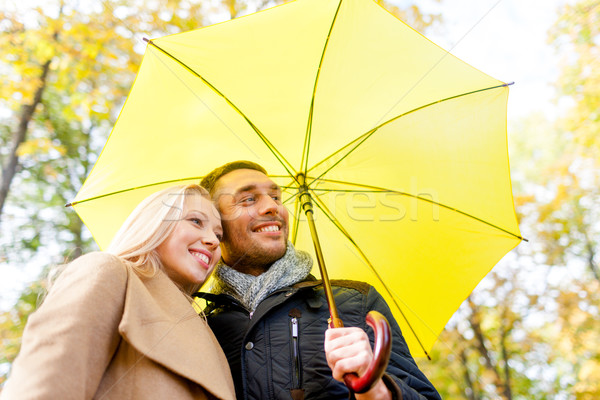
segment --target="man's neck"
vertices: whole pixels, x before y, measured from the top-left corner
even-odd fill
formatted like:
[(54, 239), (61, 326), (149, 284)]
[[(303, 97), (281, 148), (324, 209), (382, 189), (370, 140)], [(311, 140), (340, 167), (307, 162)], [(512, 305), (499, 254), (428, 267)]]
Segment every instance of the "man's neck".
[(245, 260), (240, 260), (231, 263), (224, 259), (225, 264), (231, 268), (241, 273), (254, 276), (258, 276), (269, 270), (272, 264), (266, 264), (268, 265), (260, 264), (249, 263)]
[(262, 274), (268, 270), (270, 266), (252, 266), (239, 268), (237, 265), (235, 269), (239, 272), (241, 272), (249, 275), (258, 276)]

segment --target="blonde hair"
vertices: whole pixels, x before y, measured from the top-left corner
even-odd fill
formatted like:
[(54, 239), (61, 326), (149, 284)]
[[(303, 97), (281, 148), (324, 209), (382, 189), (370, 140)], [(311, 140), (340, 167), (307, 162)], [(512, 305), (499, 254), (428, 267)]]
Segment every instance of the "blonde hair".
[[(129, 264), (139, 276), (151, 277), (164, 267), (155, 249), (173, 232), (177, 223), (182, 217), (185, 198), (190, 195), (199, 195), (210, 200), (209, 192), (204, 187), (194, 184), (169, 187), (145, 198), (130, 214), (114, 237), (106, 251), (119, 257)], [(188, 294), (192, 293), (198, 289), (200, 285), (196, 285)]]

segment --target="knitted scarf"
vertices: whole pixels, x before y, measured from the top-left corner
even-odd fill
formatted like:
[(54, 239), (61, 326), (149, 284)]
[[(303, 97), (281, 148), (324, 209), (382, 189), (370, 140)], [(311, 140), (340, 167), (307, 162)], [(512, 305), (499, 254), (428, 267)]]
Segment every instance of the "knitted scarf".
[(240, 302), (249, 312), (254, 312), (259, 303), (276, 290), (292, 285), (306, 278), (312, 267), (312, 259), (310, 255), (303, 251), (296, 250), (292, 244), (288, 242), (286, 252), (283, 257), (273, 263), (267, 271), (258, 276), (249, 275), (239, 272), (228, 266), (221, 260), (215, 268), (214, 278), (215, 282), (211, 290), (215, 294), (226, 294), (230, 295)]

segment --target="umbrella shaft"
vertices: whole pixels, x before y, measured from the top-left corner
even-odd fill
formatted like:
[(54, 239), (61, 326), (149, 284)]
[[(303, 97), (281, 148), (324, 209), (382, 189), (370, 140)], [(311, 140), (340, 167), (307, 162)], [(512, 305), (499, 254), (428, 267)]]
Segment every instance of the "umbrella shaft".
[(300, 189), (302, 193), (300, 197), (302, 208), (305, 212), (310, 230), (313, 242), (321, 276), (326, 297), (330, 313), (330, 318), (329, 322), (330, 326), (334, 328), (343, 327), (343, 322), (339, 317), (327, 271), (326, 271), (324, 259), (317, 233), (316, 227), (314, 221), (312, 203), (309, 195), (305, 186), (301, 185)]

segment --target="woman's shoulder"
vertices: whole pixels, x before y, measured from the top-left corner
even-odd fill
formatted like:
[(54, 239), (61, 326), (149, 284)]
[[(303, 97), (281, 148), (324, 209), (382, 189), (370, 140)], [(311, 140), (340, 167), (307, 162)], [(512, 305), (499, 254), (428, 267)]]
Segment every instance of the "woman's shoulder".
[(77, 279), (79, 277), (83, 278), (87, 281), (91, 281), (100, 280), (119, 281), (123, 282), (127, 280), (128, 268), (124, 261), (118, 257), (109, 253), (97, 251), (85, 254), (79, 257), (67, 264), (61, 273), (59, 279), (67, 276), (73, 279)]
[(84, 254), (70, 262), (69, 265), (85, 265), (96, 266), (100, 265), (113, 266), (123, 266), (124, 262), (118, 257), (110, 253), (105, 252), (101, 251), (96, 251)]

